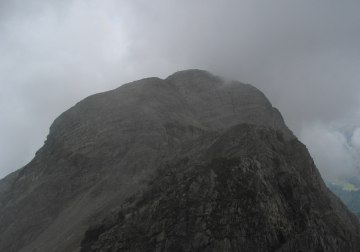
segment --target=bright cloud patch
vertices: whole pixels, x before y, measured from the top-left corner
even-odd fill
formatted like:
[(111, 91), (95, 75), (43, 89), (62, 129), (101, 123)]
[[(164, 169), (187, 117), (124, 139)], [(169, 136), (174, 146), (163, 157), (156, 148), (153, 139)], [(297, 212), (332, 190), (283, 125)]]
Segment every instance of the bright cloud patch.
[(337, 179), (344, 179), (359, 175), (359, 169), (357, 163), (360, 144), (360, 128), (356, 129), (349, 140), (346, 138), (348, 133), (321, 123), (317, 123), (307, 127), (304, 127), (300, 135), (301, 140), (306, 144), (315, 162), (323, 177), (327, 180), (333, 181)]

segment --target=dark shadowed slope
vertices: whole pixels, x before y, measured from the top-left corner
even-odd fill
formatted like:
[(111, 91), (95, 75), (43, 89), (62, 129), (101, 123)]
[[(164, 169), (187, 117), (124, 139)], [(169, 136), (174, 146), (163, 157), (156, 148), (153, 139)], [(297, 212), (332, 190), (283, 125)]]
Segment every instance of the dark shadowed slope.
[[(51, 127), (47, 141), (28, 165), (0, 181), (0, 251), (79, 251), (81, 242), (83, 251), (144, 251), (144, 247), (151, 251), (186, 251), (208, 249), (208, 251), (238, 251), (241, 247), (261, 251), (281, 249), (287, 251), (296, 248), (330, 251), (358, 251), (359, 227), (358, 222), (338, 200), (325, 187), (305, 147), (299, 143), (285, 125), (279, 112), (274, 109), (262, 93), (252, 86), (236, 82), (225, 82), (207, 72), (198, 70), (189, 70), (176, 73), (166, 79), (150, 78), (126, 84), (115, 90), (91, 96), (80, 102), (57, 118)], [(116, 216), (105, 221), (101, 223), (105, 216)]]
[(163, 167), (149, 180), (148, 188), (127, 200), (117, 214), (90, 228), (87, 232), (82, 244), (83, 252), (98, 251), (253, 251), (358, 251), (359, 247), (358, 225), (355, 218), (336, 200), (328, 197), (330, 193), (321, 181), (318, 173), (304, 145), (295, 139), (285, 142), (280, 133), (268, 128), (246, 124), (232, 127), (219, 136), (214, 137), (215, 141), (196, 155), (189, 155)]

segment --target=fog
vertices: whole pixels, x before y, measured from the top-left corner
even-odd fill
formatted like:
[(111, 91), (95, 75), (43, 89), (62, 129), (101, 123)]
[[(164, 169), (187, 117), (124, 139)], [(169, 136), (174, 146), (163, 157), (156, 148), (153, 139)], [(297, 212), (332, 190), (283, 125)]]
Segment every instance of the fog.
[(150, 1), (86, 0), (47, 1), (43, 0), (1, 0), (0, 8), (0, 178), (23, 166), (32, 159), (37, 149), (42, 146), (52, 122), (57, 116), (80, 100), (91, 94), (115, 88), (127, 82), (150, 76), (166, 77), (176, 71), (191, 68), (200, 68), (225, 77), (252, 84), (264, 92), (274, 106), (278, 107), (290, 128), (308, 147), (322, 175), (327, 179), (352, 176), (357, 173), (360, 144), (359, 90), (360, 70), (360, 24), (360, 1), (310, 0), (295, 1), (291, 0), (240, 0), (236, 1), (204, 0), (187, 1), (157, 0)]

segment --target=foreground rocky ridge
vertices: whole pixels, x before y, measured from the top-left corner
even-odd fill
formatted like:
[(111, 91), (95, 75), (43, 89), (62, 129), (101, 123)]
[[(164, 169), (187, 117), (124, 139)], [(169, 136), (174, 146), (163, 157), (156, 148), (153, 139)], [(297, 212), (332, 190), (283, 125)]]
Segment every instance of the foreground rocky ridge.
[(304, 146), (296, 138), (286, 142), (280, 132), (268, 128), (245, 124), (242, 124), (231, 128), (216, 138), (215, 142), (203, 149), (200, 155), (186, 157), (173, 164), (168, 164), (158, 171), (149, 181), (148, 188), (137, 195), (130, 197), (112, 219), (106, 219), (88, 230), (82, 244), (82, 252), (95, 251), (355, 251), (359, 248), (358, 229), (355, 217), (348, 213), (343, 214), (336, 206), (343, 207), (341, 203), (334, 201), (328, 197), (329, 192), (321, 180), (318, 172)]
[[(115, 251), (119, 250), (140, 251), (147, 246), (152, 251), (188, 251), (207, 249), (211, 251), (238, 251), (245, 247), (257, 251), (296, 249), (334, 251), (359, 251), (359, 223), (324, 185), (305, 147), (299, 143), (284, 123), (280, 114), (259, 90), (249, 85), (236, 82), (227, 82), (207, 72), (198, 70), (189, 70), (176, 73), (166, 79), (150, 78), (126, 84), (115, 90), (91, 96), (80, 102), (57, 118), (51, 127), (47, 141), (28, 165), (0, 181), (0, 251)], [(112, 212), (115, 218), (98, 223)]]

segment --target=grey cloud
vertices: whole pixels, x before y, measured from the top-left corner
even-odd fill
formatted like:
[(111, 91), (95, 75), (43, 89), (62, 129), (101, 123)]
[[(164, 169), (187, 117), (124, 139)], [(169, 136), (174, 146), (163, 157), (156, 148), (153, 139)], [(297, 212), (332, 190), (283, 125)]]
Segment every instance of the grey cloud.
[[(358, 125), (359, 96), (360, 64), (359, 1), (312, 0), (296, 1), (283, 0), (261, 1), (250, 0), (234, 1), (207, 0), (185, 1), (163, 0), (150, 1), (140, 0), (131, 1), (101, 0), (87, 1), (83, 0), (45, 1), (5, 0), (0, 3), (0, 114), (2, 118), (0, 128), (0, 177), (28, 162), (45, 139), (49, 126), (57, 115), (87, 95), (113, 88), (128, 81), (149, 76), (165, 77), (175, 71), (188, 68), (202, 68), (223, 76), (250, 83), (260, 88), (281, 111), (290, 127), (297, 133), (306, 144), (313, 145), (307, 136), (311, 135), (325, 141), (329, 140), (327, 133), (328, 125), (336, 123)], [(325, 175), (327, 163), (325, 155), (316, 154), (317, 149), (311, 148), (314, 154), (322, 157), (316, 161)], [(319, 122), (325, 127), (314, 127), (314, 122)], [(343, 159), (350, 164), (352, 159)]]
[(355, 147), (357, 152), (360, 152), (360, 128), (357, 128), (353, 133), (351, 140), (351, 144)]
[(314, 124), (303, 129), (301, 133), (301, 138), (306, 142), (308, 147), (324, 178), (333, 182), (336, 179), (347, 179), (353, 176), (359, 176), (360, 171), (359, 168), (359, 148), (358, 150), (359, 132), (360, 128), (355, 129), (354, 133), (348, 140), (346, 137), (346, 132), (322, 123), (314, 123)]

